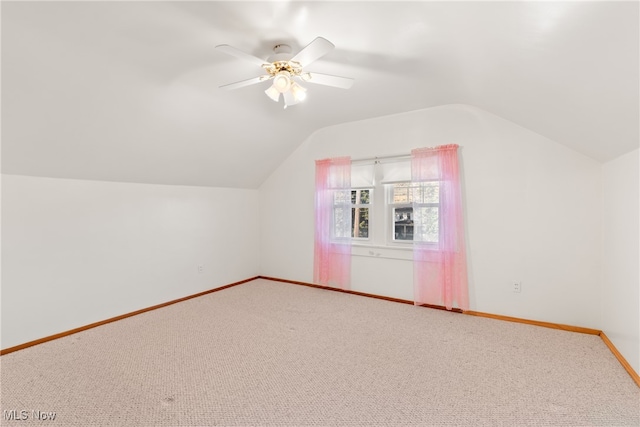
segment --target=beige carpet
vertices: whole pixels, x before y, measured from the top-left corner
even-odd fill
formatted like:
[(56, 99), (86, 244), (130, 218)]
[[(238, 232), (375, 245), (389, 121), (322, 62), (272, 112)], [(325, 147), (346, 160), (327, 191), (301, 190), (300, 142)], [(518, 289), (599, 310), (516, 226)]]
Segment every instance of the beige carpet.
[[(266, 280), (257, 280), (0, 357), (2, 425), (75, 426), (214, 426), (221, 425), (352, 426), (640, 426), (640, 391), (599, 337), (446, 312)], [(8, 410), (26, 411), (28, 421), (7, 421)], [(34, 421), (32, 411), (56, 412), (55, 420)]]

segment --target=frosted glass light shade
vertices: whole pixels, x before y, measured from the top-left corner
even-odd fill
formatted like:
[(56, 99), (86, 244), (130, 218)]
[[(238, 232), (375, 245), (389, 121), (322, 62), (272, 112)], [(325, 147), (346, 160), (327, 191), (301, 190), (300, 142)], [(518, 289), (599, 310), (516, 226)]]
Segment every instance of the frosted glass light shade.
[(284, 93), (290, 89), (292, 82), (290, 78), (290, 73), (286, 71), (281, 71), (274, 77), (273, 81), (273, 85), (280, 93)]
[(306, 88), (305, 88), (294, 82), (291, 87), (291, 92), (294, 98), (297, 102), (303, 101), (306, 97)]
[(266, 90), (265, 91), (265, 92), (273, 101), (278, 102), (280, 97), (280, 93), (274, 85), (272, 85)]

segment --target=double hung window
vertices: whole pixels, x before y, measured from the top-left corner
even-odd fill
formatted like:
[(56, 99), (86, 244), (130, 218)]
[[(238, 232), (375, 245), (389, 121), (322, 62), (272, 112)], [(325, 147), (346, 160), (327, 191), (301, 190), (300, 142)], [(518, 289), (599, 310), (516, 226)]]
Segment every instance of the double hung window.
[[(439, 233), (439, 182), (432, 181), (415, 184), (405, 182), (382, 184), (373, 188), (354, 188), (349, 191), (339, 191), (334, 194), (334, 239), (351, 237), (356, 244), (399, 247), (412, 243), (414, 239), (414, 234), (418, 231), (424, 242), (437, 244)], [(349, 216), (345, 215), (344, 209), (350, 209), (350, 218), (351, 222), (347, 228), (343, 223)], [(421, 230), (414, 231), (416, 215), (419, 215)], [(379, 204), (374, 204), (374, 195), (379, 193), (386, 196), (379, 198)], [(346, 201), (350, 197), (350, 204)]]
[[(336, 191), (334, 194), (334, 228), (333, 238), (338, 239), (347, 237), (346, 230), (350, 230), (350, 237), (360, 241), (365, 241), (369, 240), (371, 211), (373, 190), (369, 188), (367, 189), (352, 189), (349, 191)], [(344, 209), (350, 209), (351, 224), (347, 229), (342, 222), (348, 216), (344, 214)], [(350, 198), (350, 204), (347, 203), (347, 198)]]
[[(439, 232), (439, 181), (430, 181), (428, 182), (415, 183), (407, 182), (389, 184), (387, 192), (388, 216), (390, 224), (390, 241), (395, 242), (412, 242), (417, 231), (420, 236), (425, 236), (426, 242), (431, 243), (437, 243)], [(421, 230), (414, 230), (416, 219), (420, 219)]]

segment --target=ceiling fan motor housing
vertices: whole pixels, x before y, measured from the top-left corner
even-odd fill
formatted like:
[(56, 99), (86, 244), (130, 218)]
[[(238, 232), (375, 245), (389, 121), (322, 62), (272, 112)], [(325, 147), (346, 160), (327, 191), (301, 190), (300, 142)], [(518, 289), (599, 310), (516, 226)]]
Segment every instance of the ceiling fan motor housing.
[(292, 58), (291, 51), (291, 47), (286, 44), (276, 44), (273, 49), (274, 54), (267, 58), (267, 61), (272, 63), (275, 62), (280, 62), (287, 61)]

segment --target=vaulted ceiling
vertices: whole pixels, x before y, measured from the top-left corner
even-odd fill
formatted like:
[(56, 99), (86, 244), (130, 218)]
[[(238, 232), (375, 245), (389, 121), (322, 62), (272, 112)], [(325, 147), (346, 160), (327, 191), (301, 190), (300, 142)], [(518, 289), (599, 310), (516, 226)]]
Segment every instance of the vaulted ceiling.
[[(471, 104), (516, 123), (597, 160), (606, 161), (639, 147), (639, 10), (636, 2), (180, 2), (2, 2), (2, 173), (133, 182), (256, 188), (309, 134), (324, 126), (452, 103)], [(288, 43), (295, 53), (318, 35), (333, 42), (337, 48), (309, 66), (308, 70), (355, 78), (351, 90), (308, 84), (307, 100), (286, 110), (263, 94), (268, 82), (227, 92), (218, 86), (262, 74), (261, 68), (213, 49), (218, 44), (228, 44), (262, 58), (269, 57), (275, 44)]]

